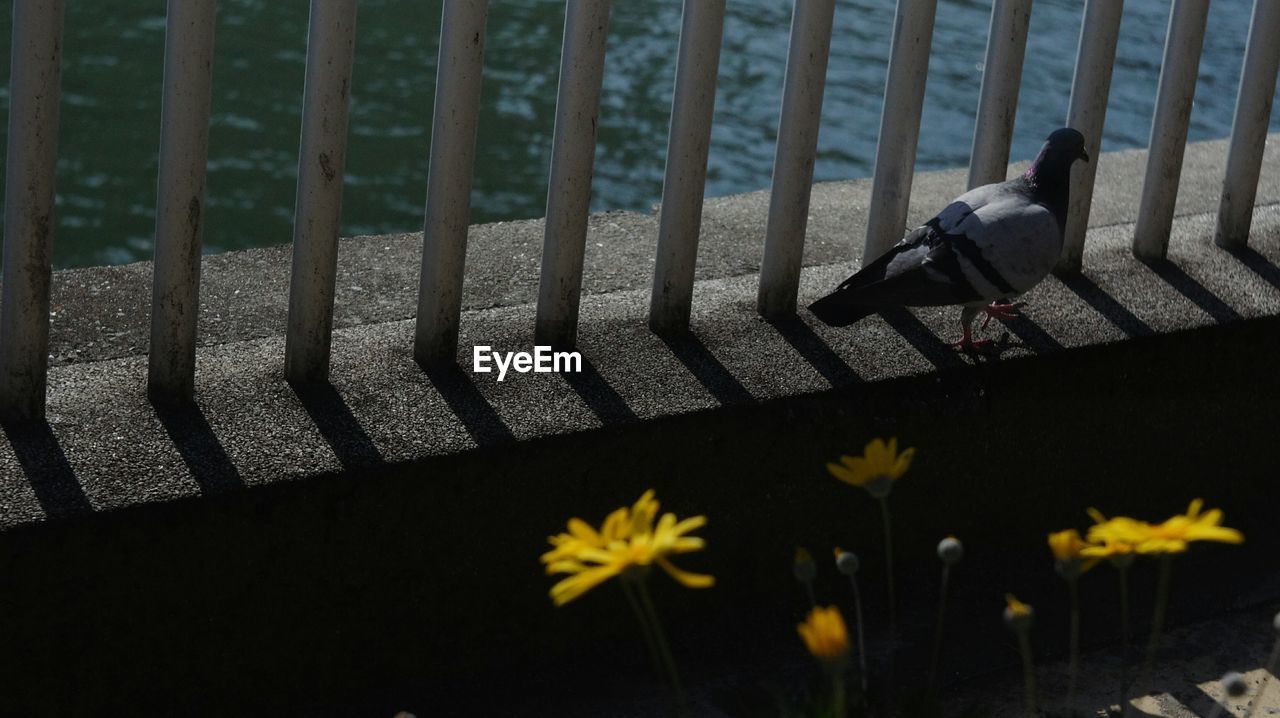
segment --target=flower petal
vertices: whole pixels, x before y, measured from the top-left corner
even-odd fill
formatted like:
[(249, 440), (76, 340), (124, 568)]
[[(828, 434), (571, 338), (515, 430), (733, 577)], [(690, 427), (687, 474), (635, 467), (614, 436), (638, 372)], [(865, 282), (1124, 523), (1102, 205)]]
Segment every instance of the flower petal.
[(664, 557), (659, 557), (655, 562), (661, 567), (677, 581), (683, 585), (690, 588), (707, 588), (713, 586), (715, 581), (714, 577), (709, 575), (692, 573), (679, 569), (672, 564)]
[(915, 454), (915, 448), (913, 447), (905, 450), (897, 459), (894, 463), (891, 474), (895, 480), (900, 477), (909, 469)]

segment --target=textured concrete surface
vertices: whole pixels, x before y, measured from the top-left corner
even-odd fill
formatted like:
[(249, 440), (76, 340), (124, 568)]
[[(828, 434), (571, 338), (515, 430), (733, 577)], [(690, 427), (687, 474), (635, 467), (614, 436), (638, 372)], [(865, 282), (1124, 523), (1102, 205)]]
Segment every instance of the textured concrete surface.
[[(1200, 621), (1167, 632), (1151, 680), (1156, 689), (1143, 697), (1127, 696), (1136, 717), (1195, 718), (1212, 714), (1235, 717), (1280, 715), (1280, 681), (1266, 670), (1279, 636), (1271, 628), (1275, 605)], [(1074, 708), (1090, 716), (1121, 704), (1118, 691), (1122, 654), (1116, 646), (1083, 654)], [(990, 718), (1025, 718), (1026, 712), (1023, 697), (1021, 668), (1013, 668), (967, 683), (951, 696), (951, 702), (982, 708)], [(1049, 710), (1064, 711), (1068, 684), (1068, 662), (1059, 659), (1036, 667), (1040, 705)], [(1221, 679), (1229, 670), (1243, 674), (1248, 691), (1241, 697), (1226, 697)], [(1136, 646), (1129, 659), (1134, 665), (1141, 662), (1141, 651)]]
[[(51, 352), (54, 365), (126, 356), (145, 352), (148, 333), (151, 263), (56, 272), (53, 282)], [(199, 332), (202, 345), (283, 335), (287, 316), (290, 247), (285, 246), (204, 257)], [(342, 327), (414, 317), (422, 240), (419, 233), (346, 239), (341, 244), (335, 304), (335, 326)], [(541, 219), (475, 226), (470, 232), (463, 306), (475, 310), (535, 301), (544, 224)], [(593, 216), (588, 229), (583, 290), (588, 293), (650, 288), (658, 225), (657, 215), (613, 212)], [(707, 200), (696, 275), (703, 280), (757, 272), (763, 248), (767, 191)], [(861, 256), (871, 181), (820, 183), (813, 190), (804, 259), (805, 266), (845, 262)], [(1103, 154), (1090, 224), (1099, 227), (1131, 222), (1136, 212), (1146, 153), (1136, 150)], [(1182, 215), (1216, 211), (1225, 166), (1226, 140), (1189, 144), (1181, 181), (1177, 212)], [(944, 202), (964, 191), (967, 169), (920, 173), (915, 177), (909, 220), (914, 224), (928, 219)], [(1257, 201), (1260, 206), (1280, 202), (1280, 135), (1269, 139)], [(1011, 173), (1024, 171), (1026, 162), (1012, 166)]]
[[(344, 246), (331, 386), (301, 394), (281, 379), (288, 254), (281, 248), (207, 257), (201, 330), (205, 346), (197, 358), (198, 410), (158, 410), (146, 401), (144, 343), (149, 264), (59, 272), (53, 341), (47, 424), (8, 430), (10, 441), (0, 445), (0, 526), (209, 493), (383, 463), (399, 463), (480, 446), (812, 392), (843, 384), (919, 374), (968, 362), (942, 345), (956, 333), (952, 309), (865, 320), (850, 331), (835, 331), (803, 321), (774, 328), (754, 315), (755, 265), (768, 197), (758, 192), (708, 203), (700, 272), (712, 277), (695, 288), (694, 337), (669, 344), (644, 326), (654, 217), (607, 213), (593, 218), (580, 339), (591, 370), (579, 376), (522, 375), (497, 384), (495, 376), (470, 373), (470, 347), (477, 343), (512, 352), (531, 348), (537, 261), (541, 222), (482, 226), (474, 231), (466, 294), (468, 309), (460, 341), (464, 372), (427, 376), (413, 363), (411, 307), (417, 272), (414, 239), (389, 237), (349, 240)], [(1231, 255), (1210, 245), (1224, 146), (1220, 141), (1191, 145), (1184, 167), (1180, 210), (1167, 263), (1150, 267), (1129, 257), (1130, 217), (1140, 188), (1143, 152), (1106, 154), (1083, 276), (1064, 282), (1051, 278), (1027, 296), (1029, 317), (1011, 324), (1010, 358), (1274, 314), (1280, 309), (1280, 205), (1266, 204), (1257, 209), (1251, 250)], [(859, 244), (869, 183), (863, 181), (817, 186), (813, 204), (801, 301), (817, 297), (857, 265), (837, 259)], [(913, 196), (913, 222), (958, 192), (963, 172), (919, 174)], [(1280, 202), (1278, 139), (1271, 138), (1259, 202)]]

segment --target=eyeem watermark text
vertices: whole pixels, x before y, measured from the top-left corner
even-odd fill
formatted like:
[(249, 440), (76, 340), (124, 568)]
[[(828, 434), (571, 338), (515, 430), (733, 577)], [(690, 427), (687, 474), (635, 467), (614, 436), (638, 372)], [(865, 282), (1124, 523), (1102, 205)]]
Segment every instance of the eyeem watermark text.
[(582, 372), (582, 358), (579, 352), (573, 351), (567, 352), (553, 351), (550, 346), (535, 346), (533, 352), (494, 352), (489, 345), (478, 345), (473, 347), (473, 371), (477, 373), (491, 373), (496, 366), (499, 382), (504, 381), (507, 371), (512, 370), (518, 373)]

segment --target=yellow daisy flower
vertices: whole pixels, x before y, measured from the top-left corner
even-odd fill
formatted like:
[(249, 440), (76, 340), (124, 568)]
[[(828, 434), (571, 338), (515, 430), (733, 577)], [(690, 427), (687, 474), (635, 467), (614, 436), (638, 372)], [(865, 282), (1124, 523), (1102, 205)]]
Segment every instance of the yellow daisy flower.
[(1186, 513), (1173, 516), (1162, 523), (1154, 525), (1126, 517), (1117, 517), (1091, 528), (1089, 534), (1091, 540), (1104, 542), (1108, 539), (1130, 544), (1141, 554), (1181, 553), (1186, 551), (1189, 543), (1193, 541), (1211, 541), (1236, 544), (1243, 543), (1244, 536), (1237, 530), (1222, 526), (1223, 512), (1218, 508), (1202, 513), (1203, 500), (1197, 498), (1191, 502)]
[(1062, 569), (1073, 577), (1090, 569), (1098, 562), (1097, 558), (1089, 557), (1084, 552), (1090, 545), (1083, 540), (1078, 530), (1074, 528), (1048, 534), (1048, 544), (1052, 553)]
[(865, 445), (863, 456), (840, 456), (840, 463), (826, 463), (826, 469), (836, 478), (851, 485), (864, 488), (878, 498), (888, 494), (893, 482), (902, 476), (909, 468), (915, 453), (915, 448), (907, 448), (900, 455), (897, 451), (897, 438), (890, 438), (887, 444), (884, 440), (877, 438)]
[(629, 509), (624, 507), (610, 513), (599, 531), (580, 519), (570, 519), (567, 532), (548, 538), (554, 548), (541, 556), (548, 574), (571, 574), (552, 587), (550, 594), (556, 606), (562, 606), (612, 577), (656, 564), (684, 586), (703, 589), (715, 584), (712, 576), (686, 572), (673, 565), (668, 556), (700, 550), (705, 546), (702, 538), (685, 535), (705, 525), (707, 517), (699, 515), (679, 521), (673, 513), (664, 514), (655, 525), (654, 520), (659, 506), (650, 489)]
[(834, 661), (840, 659), (849, 652), (849, 640), (845, 623), (838, 609), (834, 606), (827, 607), (814, 607), (809, 613), (804, 623), (797, 624), (797, 631), (811, 654), (824, 661)]
[[(1117, 565), (1127, 566), (1133, 562), (1135, 547), (1131, 544), (1120, 540), (1104, 531), (1100, 534), (1091, 528), (1089, 532), (1090, 539), (1096, 541), (1100, 539), (1101, 543), (1090, 543), (1081, 549), (1081, 555), (1092, 559), (1110, 559)], [(1090, 507), (1086, 512), (1093, 518), (1096, 527), (1106, 524), (1110, 521), (1098, 509)]]

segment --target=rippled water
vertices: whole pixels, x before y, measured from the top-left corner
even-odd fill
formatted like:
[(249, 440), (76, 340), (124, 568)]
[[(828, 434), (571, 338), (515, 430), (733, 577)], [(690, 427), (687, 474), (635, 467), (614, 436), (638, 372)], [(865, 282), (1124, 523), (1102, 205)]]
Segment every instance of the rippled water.
[[(164, 23), (164, 0), (72, 1), (68, 3), (55, 262), (59, 267), (128, 262), (151, 257)], [(206, 252), (286, 243), (291, 233), (308, 7), (306, 0), (220, 0), (207, 203)], [(441, 1), (361, 0), (344, 211), (345, 235), (413, 230), (421, 228)], [(561, 0), (501, 0), (492, 3), (473, 205), (476, 222), (543, 215), (564, 5)], [(647, 209), (659, 199), (681, 6), (679, 0), (620, 0), (614, 2), (602, 104), (593, 209)], [(729, 0), (707, 190), (712, 196), (767, 187), (770, 177), (792, 3), (783, 0)], [(819, 181), (867, 176), (873, 164), (894, 0), (840, 0), (837, 11), (816, 174)], [(920, 168), (959, 166), (968, 161), (991, 3), (977, 0), (940, 1), (918, 159)], [(1012, 157), (1027, 158), (1066, 114), (1082, 4), (1079, 0), (1036, 1)], [(1146, 146), (1169, 4), (1167, 0), (1128, 0), (1104, 140), (1105, 149)], [(1191, 126), (1192, 140), (1228, 135), (1252, 0), (1214, 0)], [(0, 37), (9, 37), (9, 12), (0, 15)], [(0, 75), (8, 76), (8, 53), (0, 55)]]

